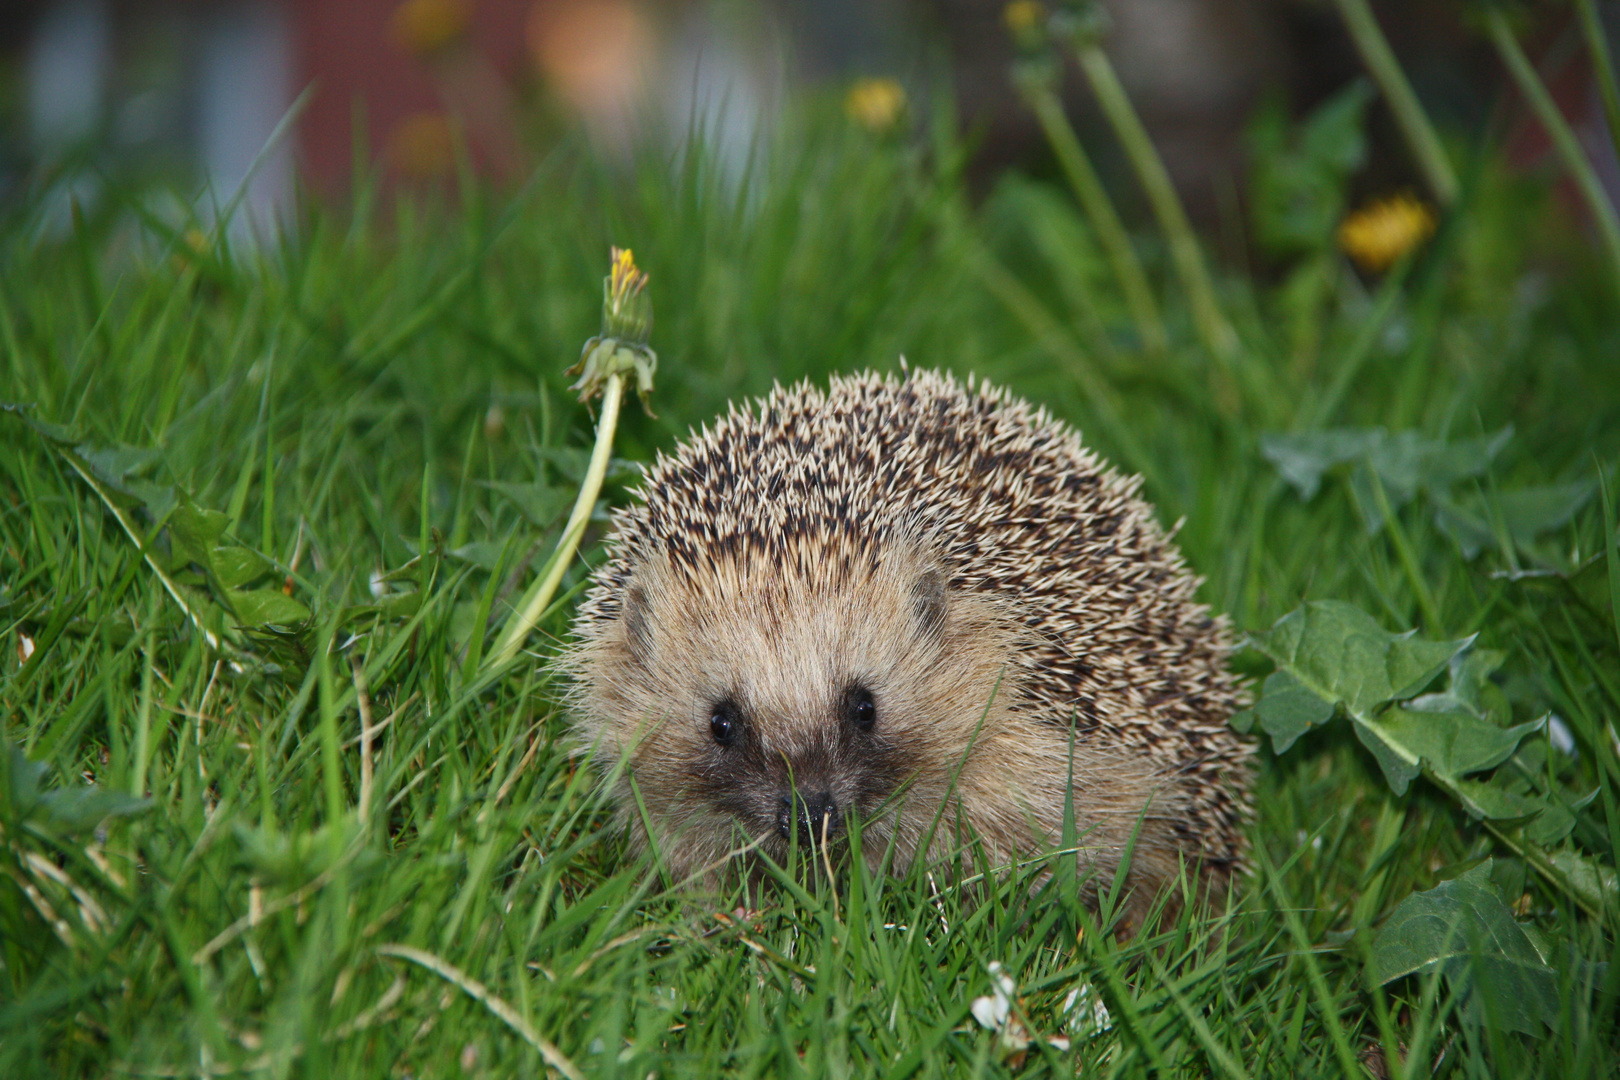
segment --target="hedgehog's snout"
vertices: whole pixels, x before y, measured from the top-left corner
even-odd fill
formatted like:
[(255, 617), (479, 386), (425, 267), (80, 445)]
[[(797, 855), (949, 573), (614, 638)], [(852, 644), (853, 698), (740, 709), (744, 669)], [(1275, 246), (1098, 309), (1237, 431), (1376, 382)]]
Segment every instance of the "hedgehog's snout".
[(843, 825), (843, 817), (831, 792), (825, 790), (814, 792), (799, 792), (789, 791), (781, 795), (776, 821), (778, 834), (785, 840), (792, 835), (796, 819), (797, 828), (801, 842), (819, 842), (824, 836), (830, 838), (839, 834)]

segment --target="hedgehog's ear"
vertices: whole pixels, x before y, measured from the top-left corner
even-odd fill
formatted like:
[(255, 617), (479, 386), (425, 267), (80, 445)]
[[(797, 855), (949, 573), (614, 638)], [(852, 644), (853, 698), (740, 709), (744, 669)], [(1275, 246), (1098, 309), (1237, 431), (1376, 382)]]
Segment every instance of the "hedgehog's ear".
[(944, 631), (947, 615), (947, 595), (946, 576), (942, 567), (935, 565), (927, 565), (914, 581), (912, 592), (914, 612), (918, 622), (919, 636), (928, 639), (937, 639)]
[(644, 663), (650, 660), (652, 652), (652, 637), (647, 615), (647, 597), (645, 589), (640, 583), (632, 582), (626, 588), (621, 606), (621, 617), (626, 643), (633, 657), (637, 660)]

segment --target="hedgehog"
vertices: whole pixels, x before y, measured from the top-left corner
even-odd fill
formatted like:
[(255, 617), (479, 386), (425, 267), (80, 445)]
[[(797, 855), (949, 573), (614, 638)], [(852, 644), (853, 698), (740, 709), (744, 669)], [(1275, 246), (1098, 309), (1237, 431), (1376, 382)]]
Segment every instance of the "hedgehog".
[(845, 842), (857, 822), (865, 859), (901, 874), (917, 860), (960, 871), (976, 851), (1002, 866), (1054, 851), (1070, 818), (1088, 882), (1110, 881), (1128, 851), (1130, 901), (1138, 912), (1187, 866), (1204, 891), (1226, 884), (1243, 862), (1250, 747), (1226, 722), (1244, 704), (1242, 687), (1227, 669), (1229, 626), (1193, 598), (1200, 583), (1138, 492), (1141, 482), (1110, 469), (1062, 421), (989, 384), (911, 368), (901, 375), (833, 377), (825, 392), (806, 381), (729, 411), (650, 466), (634, 502), (614, 514), (603, 561), (576, 612), (571, 653), (573, 730), (594, 755), (637, 847), (652, 846), (672, 879), (717, 881), (716, 872), (764, 854), (781, 866), (793, 851)]

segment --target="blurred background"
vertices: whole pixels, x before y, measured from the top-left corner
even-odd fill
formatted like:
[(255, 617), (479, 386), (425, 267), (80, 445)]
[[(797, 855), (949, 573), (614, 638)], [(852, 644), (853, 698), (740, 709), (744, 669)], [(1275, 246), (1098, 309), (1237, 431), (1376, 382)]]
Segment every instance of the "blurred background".
[[(699, 137), (737, 171), (795, 93), (845, 95), (852, 118), (870, 124), (947, 125), (971, 147), (970, 174), (979, 188), (1009, 164), (1037, 174), (1054, 171), (1045, 140), (1008, 80), (1013, 55), (1001, 3), (990, 0), (9, 0), (0, 7), (0, 206), (50, 191), (60, 224), (73, 200), (87, 208), (113, 181), (160, 180), (207, 217), (239, 195), (234, 229), (252, 233), (284, 217), (302, 188), (317, 198), (341, 198), (359, 167), (395, 186), (441, 183), (464, 165), (498, 184), (516, 184), (559, 140), (582, 137), (609, 160)], [(1195, 218), (1211, 225), (1243, 190), (1245, 128), (1263, 102), (1300, 116), (1355, 77), (1361, 66), (1331, 8), (1304, 0), (1112, 0), (1109, 50)], [(1462, 137), (1494, 124), (1516, 167), (1535, 168), (1548, 150), (1479, 33), (1469, 32), (1457, 0), (1404, 0), (1373, 5), (1420, 97), (1443, 129)], [(1527, 43), (1613, 195), (1620, 178), (1569, 8), (1540, 10)], [(1356, 182), (1372, 191), (1418, 185), (1388, 116), (1374, 105), (1369, 163)], [(1083, 137), (1099, 125), (1080, 79), (1069, 78), (1065, 102)], [(1620, 4), (1605, 3), (1606, 25), (1620, 26)], [(1102, 151), (1104, 176), (1122, 171)]]

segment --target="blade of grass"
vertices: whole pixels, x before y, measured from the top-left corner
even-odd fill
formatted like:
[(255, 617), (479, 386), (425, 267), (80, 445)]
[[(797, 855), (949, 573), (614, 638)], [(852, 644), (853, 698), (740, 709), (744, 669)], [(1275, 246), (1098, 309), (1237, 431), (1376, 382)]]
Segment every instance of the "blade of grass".
[(1072, 189), (1107, 256), (1145, 348), (1151, 354), (1162, 354), (1168, 347), (1168, 337), (1148, 279), (1121, 220), (1065, 114), (1060, 99), (1046, 80), (1019, 79), (1019, 84), (1067, 178)]
[(1525, 53), (1501, 8), (1491, 5), (1483, 11), (1488, 36), (1553, 145), (1561, 161), (1576, 185), (1595, 223), (1611, 268), (1613, 287), (1620, 292), (1620, 219), (1584, 149)]
[(1393, 53), (1367, 0), (1333, 0), (1364, 63), (1378, 84), (1415, 159), (1437, 201), (1445, 208), (1456, 202), (1460, 190), (1456, 175), (1434, 128)]

